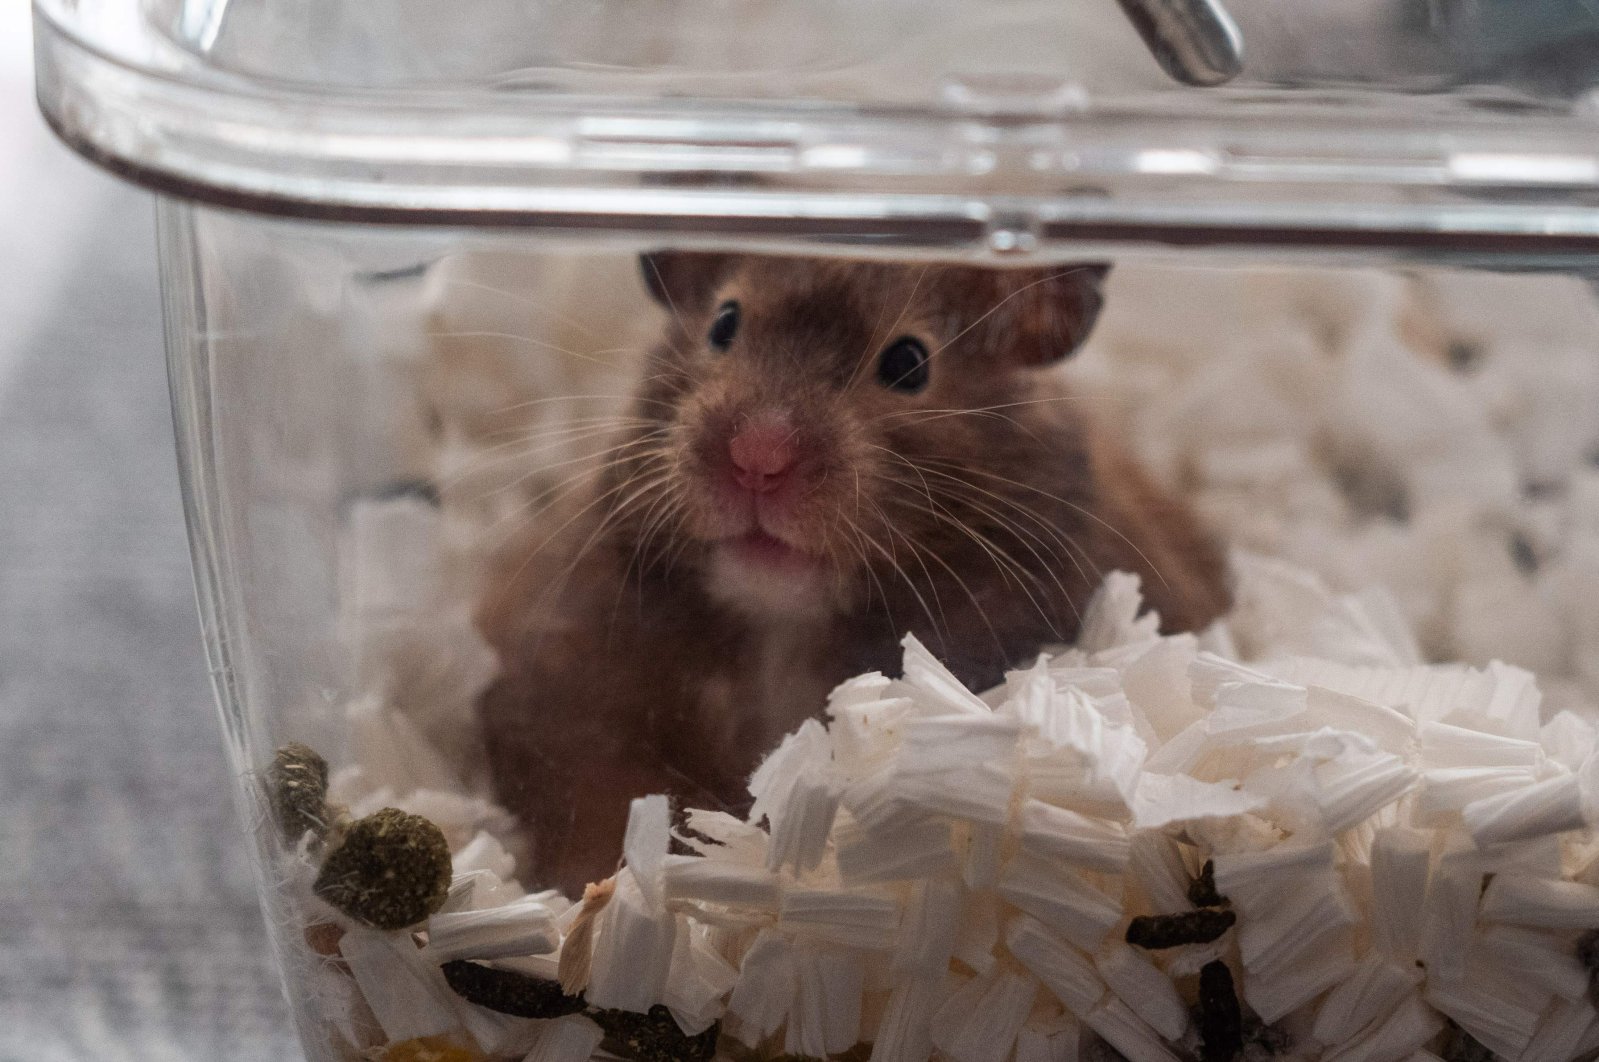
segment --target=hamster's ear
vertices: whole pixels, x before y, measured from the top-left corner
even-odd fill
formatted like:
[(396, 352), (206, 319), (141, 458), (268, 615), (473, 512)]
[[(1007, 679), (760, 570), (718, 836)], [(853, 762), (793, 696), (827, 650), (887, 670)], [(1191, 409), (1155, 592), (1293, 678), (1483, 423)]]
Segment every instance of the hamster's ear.
[(1103, 285), (1110, 268), (1108, 263), (1083, 263), (1046, 269), (1005, 270), (1006, 279), (999, 284), (999, 298), (1011, 300), (998, 314), (1010, 333), (1008, 345), (1020, 364), (1043, 367), (1060, 361), (1076, 352), (1088, 338), (1103, 305)]
[(640, 254), (640, 265), (644, 283), (653, 299), (667, 309), (682, 313), (706, 308), (716, 289), (725, 276), (732, 262), (732, 255), (704, 252), (661, 250)]

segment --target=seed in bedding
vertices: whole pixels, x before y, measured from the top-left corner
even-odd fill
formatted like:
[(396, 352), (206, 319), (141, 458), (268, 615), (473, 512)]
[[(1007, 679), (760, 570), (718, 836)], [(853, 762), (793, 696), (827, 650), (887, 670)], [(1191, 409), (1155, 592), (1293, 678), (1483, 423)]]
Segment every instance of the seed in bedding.
[(1129, 923), (1125, 938), (1127, 943), (1149, 950), (1165, 949), (1190, 944), (1212, 943), (1236, 923), (1236, 914), (1230, 910), (1202, 909), (1193, 911), (1167, 915), (1137, 916)]
[(1445, 1062), (1497, 1062), (1497, 1056), (1463, 1028), (1451, 1021), (1448, 1030), (1442, 1052), (1442, 1056)]
[(573, 996), (564, 994), (558, 981), (537, 978), (514, 971), (498, 969), (467, 960), (455, 960), (443, 964), (441, 969), (450, 988), (468, 1002), (496, 1012), (523, 1018), (551, 1019), (582, 1012), (587, 1004), (581, 995)]
[(1599, 929), (1591, 929), (1586, 931), (1577, 938), (1576, 945), (1577, 956), (1580, 962), (1592, 973), (1599, 973)]
[(710, 1062), (715, 1053), (720, 1027), (717, 1023), (698, 1035), (689, 1036), (683, 1032), (666, 1006), (656, 1005), (646, 1014), (617, 1010), (597, 1010), (588, 1015), (606, 1032), (603, 1048), (635, 1062)]
[(319, 898), (361, 923), (387, 932), (417, 925), (439, 909), (446, 899), (452, 872), (451, 858), (446, 839), (438, 827), (425, 818), (386, 807), (351, 824), (335, 848), (327, 854), (312, 889)]
[(1230, 969), (1223, 961), (1215, 960), (1205, 965), (1200, 971), (1199, 1002), (1199, 1024), (1202, 1062), (1231, 1062), (1243, 1048), (1243, 1027), (1241, 1011)]
[(1577, 938), (1576, 951), (1578, 959), (1589, 972), (1590, 977), (1588, 994), (1595, 1007), (1599, 1007), (1599, 929), (1590, 929)]
[(1214, 875), (1214, 860), (1206, 860), (1198, 877), (1191, 882), (1187, 891), (1188, 900), (1197, 908), (1229, 906), (1230, 901), (1219, 893), (1216, 887)]

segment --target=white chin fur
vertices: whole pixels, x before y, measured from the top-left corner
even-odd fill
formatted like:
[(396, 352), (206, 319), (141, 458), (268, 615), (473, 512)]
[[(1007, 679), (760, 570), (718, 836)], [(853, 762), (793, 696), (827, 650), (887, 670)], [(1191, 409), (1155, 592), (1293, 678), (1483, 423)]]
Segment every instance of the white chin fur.
[(832, 596), (824, 569), (798, 570), (771, 565), (734, 556), (727, 549), (717, 549), (712, 554), (706, 573), (708, 592), (714, 600), (737, 609), (753, 617), (776, 620), (821, 618), (832, 611)]

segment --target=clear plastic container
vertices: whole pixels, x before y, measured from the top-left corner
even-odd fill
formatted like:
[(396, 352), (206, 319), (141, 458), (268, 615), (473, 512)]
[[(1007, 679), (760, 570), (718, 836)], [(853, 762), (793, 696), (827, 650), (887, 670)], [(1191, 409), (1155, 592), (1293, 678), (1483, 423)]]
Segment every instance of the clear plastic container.
[(661, 0), (453, 5), (397, 0), (343, 8), (272, 0), (38, 0), (40, 106), (67, 143), (156, 191), (175, 420), (205, 639), (268, 920), (308, 1057), (343, 1060), (868, 1058), (883, 1062), (1127, 1059), (1578, 1059), (1599, 1049), (1590, 983), (1599, 959), (1594, 770), (1599, 721), (1599, 175), (1592, 14), (1551, 0), (1141, 2)]

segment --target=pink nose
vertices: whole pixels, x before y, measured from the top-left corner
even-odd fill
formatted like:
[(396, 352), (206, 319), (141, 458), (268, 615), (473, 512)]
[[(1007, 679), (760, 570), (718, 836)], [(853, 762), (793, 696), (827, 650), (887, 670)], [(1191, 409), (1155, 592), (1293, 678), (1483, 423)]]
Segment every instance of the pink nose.
[(795, 463), (795, 431), (785, 419), (769, 419), (748, 422), (733, 435), (729, 442), (729, 451), (733, 466), (733, 479), (744, 489), (759, 493), (771, 491), (780, 485)]

